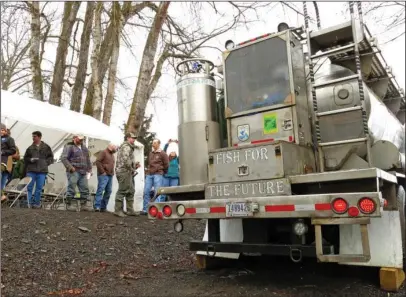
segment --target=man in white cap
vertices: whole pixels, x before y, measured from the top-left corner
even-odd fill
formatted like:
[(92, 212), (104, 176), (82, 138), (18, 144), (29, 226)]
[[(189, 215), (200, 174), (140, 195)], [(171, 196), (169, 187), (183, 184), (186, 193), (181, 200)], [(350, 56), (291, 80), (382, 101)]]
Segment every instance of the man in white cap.
[(75, 211), (76, 207), (70, 203), (75, 198), (76, 190), (76, 185), (78, 188), (80, 193), (81, 209), (91, 211), (93, 209), (85, 206), (89, 196), (89, 191), (87, 174), (92, 172), (92, 165), (90, 161), (90, 154), (87, 148), (83, 143), (84, 137), (83, 135), (78, 134), (73, 137), (73, 141), (68, 143), (64, 148), (61, 158), (61, 160), (65, 167), (67, 172), (68, 186), (66, 197), (67, 210)]

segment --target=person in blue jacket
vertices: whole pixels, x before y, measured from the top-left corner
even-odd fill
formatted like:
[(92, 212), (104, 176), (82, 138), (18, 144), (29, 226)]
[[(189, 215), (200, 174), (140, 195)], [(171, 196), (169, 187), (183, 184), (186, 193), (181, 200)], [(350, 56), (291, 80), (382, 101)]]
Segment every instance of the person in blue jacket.
[[(169, 155), (169, 167), (167, 172), (164, 177), (165, 177), (165, 186), (167, 187), (178, 186), (179, 184), (179, 159), (175, 151), (172, 151)], [(167, 150), (170, 143), (178, 143), (178, 140), (174, 140), (170, 139), (166, 145), (165, 143), (164, 150), (167, 154)]]

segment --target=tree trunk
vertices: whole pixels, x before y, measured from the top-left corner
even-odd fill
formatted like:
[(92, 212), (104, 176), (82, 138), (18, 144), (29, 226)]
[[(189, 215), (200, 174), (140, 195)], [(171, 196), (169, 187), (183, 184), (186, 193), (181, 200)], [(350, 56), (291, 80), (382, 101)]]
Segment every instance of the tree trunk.
[(93, 19), (95, 4), (91, 1), (87, 3), (86, 13), (81, 37), (79, 57), (79, 62), (74, 85), (72, 93), (72, 97), (70, 109), (77, 112), (80, 112), (82, 100), (82, 95), (86, 78), (86, 75), (88, 63), (88, 59), (90, 44), (90, 38), (92, 30)]
[(30, 44), (31, 42), (30, 51), (30, 62), (32, 75), (33, 97), (37, 100), (44, 101), (43, 86), (42, 76), (41, 72), (40, 51), (40, 42), (41, 28), (40, 15), (39, 2), (33, 1), (29, 4), (31, 16), (31, 37)]
[(154, 66), (154, 59), (157, 51), (158, 39), (160, 33), (167, 15), (170, 2), (161, 2), (155, 16), (152, 26), (148, 35), (142, 58), (138, 79), (136, 88), (134, 94), (130, 112), (127, 124), (127, 128), (137, 134), (140, 130), (145, 114), (146, 107), (150, 97), (150, 83)]
[(113, 2), (112, 17), (113, 18), (112, 23), (114, 23), (115, 34), (114, 35), (113, 46), (110, 63), (107, 92), (106, 96), (105, 103), (103, 110), (103, 124), (110, 125), (115, 89), (116, 76), (120, 45), (120, 36), (122, 28), (123, 20), (120, 6), (119, 2)]
[[(114, 31), (114, 25), (112, 21), (108, 27), (105, 34), (101, 47), (101, 51), (99, 57), (99, 70), (98, 74), (101, 85), (102, 84), (107, 71), (109, 68), (109, 63), (112, 53), (113, 49)], [(143, 2), (132, 6), (130, 2), (124, 2), (122, 10), (122, 15), (123, 19), (122, 28), (130, 18), (134, 16), (147, 6), (151, 5), (150, 2)], [(93, 100), (94, 90), (92, 85), (90, 83), (87, 91), (85, 104), (83, 113), (88, 115), (92, 115), (93, 111)]]
[(75, 22), (78, 10), (80, 6), (81, 2), (76, 1), (74, 2), (65, 2), (64, 7), (64, 15), (62, 21), (62, 27), (60, 37), (58, 43), (56, 55), (52, 82), (49, 102), (54, 105), (61, 106), (61, 98), (64, 80), (66, 64), (66, 57), (68, 52), (68, 48), (73, 26)]
[(93, 86), (94, 90), (93, 111), (92, 116), (98, 120), (102, 119), (101, 118), (102, 110), (102, 88), (101, 83), (98, 76), (98, 56), (100, 52), (101, 40), (101, 17), (103, 5), (103, 2), (97, 2), (94, 20), (93, 37), (93, 50), (91, 60), (92, 75), (92, 80), (91, 82)]

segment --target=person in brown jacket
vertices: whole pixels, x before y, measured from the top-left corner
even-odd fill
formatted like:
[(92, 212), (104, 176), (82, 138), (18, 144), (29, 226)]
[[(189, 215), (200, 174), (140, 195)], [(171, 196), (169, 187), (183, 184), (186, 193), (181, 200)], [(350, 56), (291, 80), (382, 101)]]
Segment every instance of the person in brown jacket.
[(95, 199), (94, 208), (96, 212), (102, 212), (106, 211), (109, 199), (112, 192), (112, 184), (114, 173), (115, 163), (114, 154), (116, 151), (116, 146), (110, 143), (107, 148), (99, 153), (96, 160), (98, 183)]
[[(155, 139), (152, 144), (152, 150), (149, 155), (148, 160), (148, 167), (147, 174), (145, 178), (144, 194), (143, 205), (143, 209), (142, 214), (147, 214), (147, 207), (150, 200), (150, 194), (152, 187), (154, 187), (155, 195), (158, 188), (163, 187), (165, 183), (164, 173), (166, 175), (169, 165), (169, 160), (168, 156), (164, 151), (160, 149), (160, 140)], [(161, 194), (156, 200), (156, 202), (163, 202), (164, 196), (163, 198)]]

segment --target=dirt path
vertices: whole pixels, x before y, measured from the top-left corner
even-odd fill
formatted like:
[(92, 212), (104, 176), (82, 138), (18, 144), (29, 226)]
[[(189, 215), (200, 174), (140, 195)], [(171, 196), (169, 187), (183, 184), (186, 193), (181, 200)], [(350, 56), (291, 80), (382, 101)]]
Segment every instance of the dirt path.
[[(184, 232), (177, 234), (172, 231), (172, 224), (150, 221), (145, 217), (134, 217), (121, 219), (105, 213), (73, 213), (69, 212), (20, 209), (4, 209), (2, 213), (2, 267), (2, 293), (6, 296), (166, 296), (373, 296), (388, 296), (388, 294), (378, 289), (378, 269), (348, 267), (335, 265), (316, 264), (314, 259), (297, 265), (286, 259), (252, 259), (239, 261), (235, 267), (207, 272), (197, 270), (194, 264), (194, 254), (188, 250), (187, 241), (194, 239), (201, 239), (204, 231), (204, 221), (189, 221), (185, 223)], [(406, 288), (400, 292), (391, 296), (406, 296)]]

